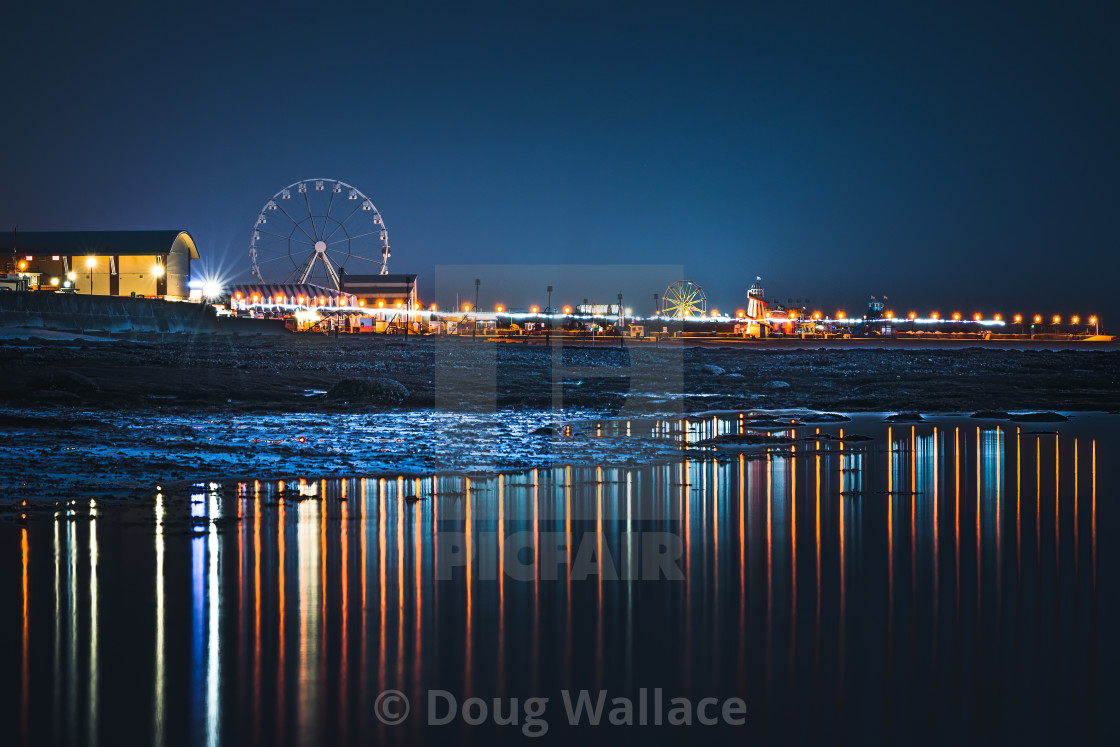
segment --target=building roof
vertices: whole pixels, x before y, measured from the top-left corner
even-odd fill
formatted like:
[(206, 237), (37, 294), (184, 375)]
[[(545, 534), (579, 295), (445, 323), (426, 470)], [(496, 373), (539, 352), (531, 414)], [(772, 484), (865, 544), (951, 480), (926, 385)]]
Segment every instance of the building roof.
[(360, 284), (364, 285), (373, 284), (386, 285), (397, 284), (414, 283), (417, 277), (417, 274), (352, 274), (347, 272), (340, 274), (340, 281), (343, 285), (352, 284)]
[(0, 234), (0, 251), (6, 253), (40, 255), (45, 254), (110, 256), (154, 255), (171, 253), (176, 242), (181, 239), (189, 251), (190, 259), (198, 259), (199, 255), (193, 239), (185, 230), (148, 230), (144, 231), (82, 231), (16, 232)]

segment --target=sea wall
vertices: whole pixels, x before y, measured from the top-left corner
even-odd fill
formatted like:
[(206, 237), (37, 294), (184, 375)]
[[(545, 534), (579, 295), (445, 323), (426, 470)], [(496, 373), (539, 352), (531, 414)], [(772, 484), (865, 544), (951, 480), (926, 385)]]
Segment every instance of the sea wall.
[(214, 308), (205, 304), (166, 301), (154, 299), (40, 292), (0, 291), (0, 328), (20, 328), (89, 333), (141, 333), (148, 332), (206, 334), (243, 334), (284, 332), (282, 321), (218, 318)]

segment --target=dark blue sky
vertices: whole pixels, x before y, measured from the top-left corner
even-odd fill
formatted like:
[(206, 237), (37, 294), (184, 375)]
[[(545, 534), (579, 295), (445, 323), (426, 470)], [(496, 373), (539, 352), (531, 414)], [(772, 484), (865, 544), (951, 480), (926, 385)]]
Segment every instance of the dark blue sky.
[[(184, 228), (194, 233), (204, 257), (246, 272), (249, 232), (263, 203), (280, 188), (303, 177), (326, 176), (350, 182), (370, 196), (385, 217), (394, 251), (391, 270), (421, 274), (421, 295), (431, 297), (435, 266), (447, 264), (679, 264), (719, 308), (734, 309), (757, 274), (775, 298), (807, 298), (823, 310), (858, 309), (869, 295), (888, 295), (895, 310), (1099, 314), (1120, 323), (1113, 291), (1119, 260), (1120, 15), (1115, 2), (991, 6), (900, 3), (600, 3), (273, 3), (261, 6), (139, 3), (127, 10), (22, 7), (4, 12), (0, 216), (2, 230)], [(528, 305), (544, 294), (507, 290), (502, 302)], [(622, 287), (629, 299), (662, 288)]]

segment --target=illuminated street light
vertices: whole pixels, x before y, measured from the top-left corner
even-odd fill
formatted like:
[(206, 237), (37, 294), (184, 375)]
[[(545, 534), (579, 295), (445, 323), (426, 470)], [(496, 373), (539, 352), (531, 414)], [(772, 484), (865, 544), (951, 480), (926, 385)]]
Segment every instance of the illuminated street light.
[(164, 272), (164, 268), (159, 265), (155, 265), (152, 269), (152, 274), (158, 278), (163, 276)]
[(566, 315), (570, 315), (572, 311), (571, 307), (569, 306), (564, 306), (563, 309), (563, 313)]
[(999, 313), (994, 315), (994, 319), (997, 323), (998, 322), (1002, 321), (1002, 317)]
[(1017, 314), (1015, 315), (1014, 316), (1014, 322), (1017, 324), (1022, 322), (1022, 316), (1021, 314)]
[(940, 317), (938, 312), (936, 311), (935, 311), (931, 313), (931, 318), (934, 320), (939, 320)]
[(1033, 322), (1037, 324), (1042, 322), (1042, 318), (1041, 315), (1035, 315), (1033, 318)]
[(504, 307), (502, 305), (498, 305), (497, 307), (496, 305), (496, 311), (497, 313), (501, 313), (504, 311)]
[(97, 263), (96, 257), (89, 256), (86, 263), (89, 270), (90, 287), (89, 292), (91, 296), (93, 293), (93, 270)]
[(961, 314), (958, 312), (954, 312), (952, 315), (952, 319), (955, 321), (959, 321), (961, 318)]
[(1054, 325), (1057, 325), (1061, 323), (1061, 319), (1060, 315), (1055, 315), (1052, 320)]
[(535, 306), (532, 306), (530, 310), (532, 314), (537, 314), (539, 311), (539, 307)]
[(470, 304), (464, 304), (463, 309), (464, 313), (470, 312), (471, 308)]
[(982, 315), (978, 313), (977, 312), (974, 316), (974, 321), (978, 322), (982, 320)]
[(909, 312), (908, 317), (911, 321), (915, 320), (917, 315), (916, 312), (913, 311)]
[(1078, 316), (1073, 316), (1071, 319), (1072, 324), (1076, 325), (1079, 324), (1080, 320)]
[(437, 304), (435, 304), (433, 303), (430, 308), (430, 309), (432, 312), (436, 312), (438, 309)]
[(837, 314), (837, 318), (838, 320), (842, 320), (846, 317), (844, 311), (838, 311)]
[[(481, 282), (479, 278), (475, 278), (476, 297), (476, 301), (474, 306), (477, 310), (478, 306), (478, 302), (480, 283)], [(477, 329), (477, 315), (472, 324), (472, 341), (476, 339)]]

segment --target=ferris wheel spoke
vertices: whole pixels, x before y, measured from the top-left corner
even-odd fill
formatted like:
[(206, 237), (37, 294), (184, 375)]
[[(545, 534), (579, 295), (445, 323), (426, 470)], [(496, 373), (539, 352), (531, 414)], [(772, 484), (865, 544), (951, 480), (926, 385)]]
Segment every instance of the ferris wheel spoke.
[[(317, 233), (317, 231), (314, 220), (314, 214), (310, 204), (306, 190), (303, 194), (308, 213), (309, 218), (311, 222), (312, 230), (313, 234)], [(317, 240), (314, 236), (309, 236), (313, 242)]]
[(352, 254), (349, 258), (351, 259), (364, 261), (369, 263), (379, 268), (380, 269), (384, 269), (384, 262), (380, 260), (373, 259), (366, 257)]
[(285, 241), (290, 241), (309, 246), (314, 246), (312, 242), (305, 241), (292, 237), (261, 229), (256, 229), (261, 233), (270, 235)]
[[(293, 225), (301, 231), (313, 244), (315, 240), (314, 237), (307, 233), (300, 223), (295, 220), (284, 208), (277, 203), (277, 208), (291, 221)], [(310, 207), (309, 212), (310, 214)]]
[(330, 240), (344, 225), (360, 209), (361, 205), (360, 203), (356, 208), (349, 213), (331, 232), (331, 233), (324, 238), (324, 241), (330, 242)]
[(340, 283), (338, 275), (333, 266), (327, 254), (322, 254), (322, 260), (327, 272), (328, 277), (333, 281), (336, 289), (340, 289)]
[(349, 255), (351, 259), (354, 259), (368, 262), (372, 264), (380, 265), (383, 263), (379, 260), (355, 254)]
[(349, 236), (332, 242), (328, 242), (328, 245), (332, 245), (354, 240), (368, 236), (374, 235), (381, 232), (377, 230), (353, 236)]
[(333, 203), (335, 193), (332, 188), (331, 194), (326, 211), (324, 216), (320, 216), (323, 218), (322, 229), (321, 233), (319, 235), (319, 240), (324, 240), (324, 236), (326, 233), (327, 223)]
[(296, 268), (290, 277), (294, 279), (298, 279), (298, 282), (302, 284), (306, 282), (312, 271), (316, 258), (316, 254), (312, 253)]

